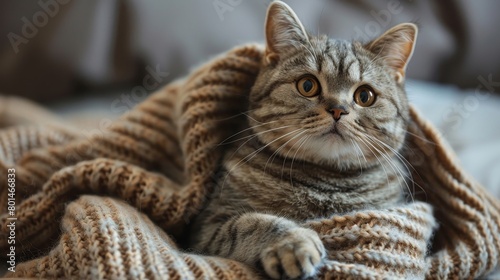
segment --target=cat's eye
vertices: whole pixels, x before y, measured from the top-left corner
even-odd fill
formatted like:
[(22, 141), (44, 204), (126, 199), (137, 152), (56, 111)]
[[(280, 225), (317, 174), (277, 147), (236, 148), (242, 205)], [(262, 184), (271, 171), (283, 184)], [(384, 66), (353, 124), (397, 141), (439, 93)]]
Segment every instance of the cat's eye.
[(376, 98), (375, 94), (371, 88), (367, 86), (361, 86), (356, 89), (356, 90), (354, 94), (354, 101), (359, 105), (363, 107), (367, 107), (371, 106), (375, 102)]
[(312, 97), (320, 93), (320, 88), (319, 83), (315, 77), (311, 76), (307, 76), (302, 78), (298, 81), (296, 85), (298, 90), (300, 94), (306, 97)]

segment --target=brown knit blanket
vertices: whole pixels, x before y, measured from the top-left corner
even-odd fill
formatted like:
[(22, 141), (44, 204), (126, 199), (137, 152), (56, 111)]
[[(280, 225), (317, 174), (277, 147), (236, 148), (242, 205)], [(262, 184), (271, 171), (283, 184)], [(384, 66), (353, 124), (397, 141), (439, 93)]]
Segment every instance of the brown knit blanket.
[[(90, 135), (83, 135), (75, 127), (42, 116), (22, 102), (11, 103), (7, 98), (0, 99), (0, 122), (5, 126), (0, 131), (0, 251), (3, 264), (11, 248), (8, 243), (10, 231), (6, 225), (15, 217), (15, 272), (8, 272), (8, 277), (28, 277), (105, 279), (166, 279), (257, 279), (263, 275), (239, 262), (180, 249), (181, 240), (187, 235), (189, 221), (202, 209), (213, 189), (213, 175), (225, 150), (219, 143), (242, 128), (246, 107), (246, 97), (259, 69), (262, 50), (257, 46), (243, 46), (229, 52), (199, 68), (183, 80), (171, 84), (157, 92), (106, 128), (97, 129)], [(332, 279), (467, 279), (486, 277), (500, 263), (500, 203), (465, 174), (434, 128), (412, 108), (412, 123), (407, 145), (412, 148), (405, 158), (412, 163), (416, 202), (383, 210), (367, 210), (339, 215), (328, 219), (311, 221), (306, 223), (319, 233), (328, 251), (328, 260), (318, 277)], [(7, 213), (9, 191), (7, 180), (10, 167), (15, 169), (15, 213)], [(20, 111), (25, 116), (19, 124)]]

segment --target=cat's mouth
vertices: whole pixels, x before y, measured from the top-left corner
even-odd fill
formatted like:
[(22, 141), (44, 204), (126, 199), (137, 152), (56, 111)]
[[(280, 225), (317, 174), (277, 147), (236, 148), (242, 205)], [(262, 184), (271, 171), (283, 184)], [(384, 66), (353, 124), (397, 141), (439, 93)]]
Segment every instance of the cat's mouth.
[(331, 135), (332, 134), (336, 134), (341, 135), (341, 134), (338, 128), (337, 124), (334, 124), (330, 130)]
[(342, 138), (344, 138), (344, 134), (341, 132), (345, 129), (344, 128), (340, 128), (341, 126), (338, 122), (334, 122), (331, 126), (329, 130), (325, 133), (324, 132), (324, 136), (339, 136)]

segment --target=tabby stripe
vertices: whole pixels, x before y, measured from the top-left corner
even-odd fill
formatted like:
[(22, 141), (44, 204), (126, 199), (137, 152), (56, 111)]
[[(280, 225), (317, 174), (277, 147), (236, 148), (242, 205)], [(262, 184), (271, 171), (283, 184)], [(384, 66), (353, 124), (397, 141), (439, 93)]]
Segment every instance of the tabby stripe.
[(270, 119), (277, 119), (280, 117), (288, 116), (289, 115), (296, 114), (301, 110), (293, 110), (286, 113), (272, 113), (266, 114), (262, 116), (259, 116), (259, 119), (264, 122), (269, 120)]
[(345, 74), (347, 75), (349, 72), (350, 67), (355, 63), (353, 62), (357, 62), (355, 60), (351, 60), (353, 61), (350, 61), (347, 65), (345, 70), (344, 71)]
[(283, 66), (284, 70), (292, 70), (296, 68), (298, 66), (304, 66), (306, 62), (303, 55), (301, 55), (296, 58), (292, 59), (289, 60), (288, 64), (286, 64)]
[[(309, 182), (313, 182), (313, 186), (317, 182), (330, 186), (326, 188), (319, 186), (315, 188), (327, 192), (338, 192), (347, 193), (357, 191), (368, 192), (384, 186), (387, 181), (386, 179), (378, 185), (372, 188), (363, 188), (366, 183), (356, 184), (349, 182), (349, 180), (344, 180), (343, 183), (331, 186), (333, 182), (323, 179), (326, 178), (337, 178), (335, 179), (344, 178), (353, 178), (359, 176), (360, 168), (359, 171), (351, 174), (332, 174), (327, 172), (321, 173), (314, 177), (308, 176), (309, 180), (298, 179), (294, 177), (291, 179), (303, 185), (309, 185)], [(258, 154), (262, 161), (266, 161), (265, 166), (261, 162), (255, 161), (257, 162), (250, 161), (246, 163), (253, 168), (261, 171), (283, 181), (289, 181), (288, 171), (282, 173), (283, 167), (283, 160), (288, 160), (278, 155), (274, 154), (274, 156), (279, 157), (279, 161), (275, 162), (275, 160), (268, 162), (266, 160), (273, 156), (272, 151), (268, 151), (267, 155), (262, 154)], [(397, 177), (393, 175), (388, 178), (389, 182), (393, 182)], [(377, 166), (363, 169), (365, 173), (374, 169)], [(285, 167), (291, 167), (291, 160), (287, 165), (285, 162)], [(294, 161), (294, 164), (300, 165), (300, 161)], [(333, 190), (329, 187), (336, 188)], [(303, 176), (306, 174), (302, 174), (299, 176)], [(282, 178), (286, 175), (286, 179)], [(344, 186), (348, 184), (348, 188)]]
[(395, 108), (397, 112), (397, 115), (401, 118), (406, 121), (406, 117), (405, 119), (400, 112), (400, 109), (397, 103), (392, 97), (387, 97), (382, 95), (378, 97), (384, 99), (385, 99), (389, 101)]
[[(327, 193), (350, 192), (354, 190), (348, 190), (344, 188), (338, 188), (338, 186), (332, 186), (332, 189), (321, 187), (316, 184), (315, 179), (317, 178), (310, 178), (310, 180), (303, 180), (302, 178), (293, 176), (293, 172), (292, 175), (293, 187), (299, 187), (296, 183), (302, 187), (304, 187), (315, 190), (322, 193)], [(289, 186), (290, 179), (287, 172), (282, 172), (282, 164), (277, 172), (276, 169), (270, 169), (268, 164), (265, 174), (270, 175), (281, 182), (287, 183)], [(252, 160), (246, 163), (251, 167), (259, 170), (264, 171), (264, 167), (259, 163), (254, 163)]]
[[(207, 252), (207, 251), (213, 243), (214, 245), (214, 241), (219, 235), (220, 230), (221, 232), (222, 226), (218, 226), (215, 231), (212, 232), (212, 235), (211, 235), (209, 240), (208, 241), (202, 249), (203, 252)], [(212, 226), (214, 226), (215, 225), (210, 222), (208, 222), (205, 224)], [(215, 219), (217, 218), (212, 218)]]
[(318, 72), (322, 72), (322, 67), (324, 62), (324, 58), (321, 54), (320, 56), (317, 56), (316, 59), (317, 70)]
[(289, 104), (285, 101), (279, 98), (273, 98), (272, 101), (273, 105), (287, 108), (291, 107), (290, 104)]
[(347, 54), (346, 53), (342, 51), (343, 52), (338, 53), (339, 59), (339, 63), (337, 75), (342, 75), (344, 72), (344, 65), (345, 59)]
[(338, 64), (335, 59), (331, 53), (327, 53), (327, 55), (330, 59), (331, 63), (332, 62), (335, 69), (338, 69)]
[[(237, 221), (239, 217), (234, 217), (234, 218), (230, 220), (224, 224), (219, 229), (224, 230), (224, 232), (215, 236), (214, 243), (213, 243), (209, 245), (213, 245), (216, 247), (215, 254), (216, 255), (220, 255), (222, 247), (223, 247), (222, 244), (225, 244), (228, 240), (229, 236), (227, 232), (228, 227), (230, 227)], [(215, 231), (218, 232), (218, 231), (219, 230)]]
[(207, 221), (208, 224), (218, 224), (227, 222), (227, 221), (233, 216), (225, 212), (220, 212), (222, 213), (213, 214)]
[(260, 103), (264, 98), (268, 96), (276, 89), (284, 84), (290, 83), (290, 81), (281, 79), (279, 79), (265, 86), (263, 90), (261, 92), (257, 97), (254, 97), (253, 102), (256, 103)]
[(397, 116), (392, 117), (392, 116), (390, 117), (376, 117), (372, 119), (374, 119), (378, 122), (383, 123), (387, 123), (393, 121)]
[(364, 64), (362, 63), (360, 58), (358, 56), (358, 51), (356, 49), (356, 45), (354, 44), (351, 45), (351, 50), (354, 55), (354, 57), (357, 61), (359, 66), (359, 80), (362, 81), (363, 81)]
[(283, 57), (284, 62), (281, 66), (282, 69), (279, 69), (277, 70), (281, 72), (281, 70), (290, 69), (289, 67), (294, 67), (296, 66), (294, 62), (298, 60), (299, 59), (303, 59), (304, 55), (303, 52), (299, 51), (297, 51), (292, 54), (284, 58)]
[(261, 224), (261, 220), (256, 220), (255, 224), (252, 225), (252, 227), (242, 231), (240, 234), (240, 239), (243, 240), (247, 239), (249, 237), (254, 235), (255, 233), (255, 231), (251, 228), (259, 228), (263, 227), (259, 224)]
[(236, 242), (238, 239), (238, 231), (236, 226), (235, 226), (237, 218), (230, 225), (228, 229), (228, 232), (231, 237), (230, 244), (227, 254), (227, 256), (231, 256), (233, 253), (236, 246)]

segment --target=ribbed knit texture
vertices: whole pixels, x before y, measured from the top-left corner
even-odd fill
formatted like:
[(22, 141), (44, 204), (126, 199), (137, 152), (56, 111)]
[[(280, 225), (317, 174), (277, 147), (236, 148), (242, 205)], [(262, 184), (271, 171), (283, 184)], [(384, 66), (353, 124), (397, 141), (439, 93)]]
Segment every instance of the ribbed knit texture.
[[(259, 70), (262, 50), (259, 46), (243, 46), (226, 53), (196, 70), (185, 79), (171, 84), (154, 94), (122, 117), (109, 128), (85, 137), (62, 126), (37, 125), (36, 113), (32, 117), (33, 123), (0, 129), (0, 252), (7, 252), (6, 175), (8, 168), (16, 168), (16, 217), (16, 251), (18, 259), (26, 261), (17, 265), (15, 273), (8, 273), (7, 277), (28, 277), (106, 279), (257, 279), (262, 273), (235, 261), (180, 250), (171, 236), (185, 236), (188, 224), (203, 207), (213, 187), (212, 176), (219, 165), (224, 149), (218, 144), (241, 128), (247, 104), (246, 97)], [(411, 148), (405, 158), (413, 165), (413, 177), (419, 186), (415, 188), (422, 200), (384, 210), (365, 210), (336, 216), (330, 219), (309, 221), (308, 225), (319, 233), (328, 251), (328, 260), (318, 276), (327, 279), (468, 279), (484, 277), (500, 264), (500, 203), (478, 184), (466, 176), (451, 152), (443, 143), (436, 130), (412, 108), (412, 121), (407, 146)], [(3, 111), (1, 117), (8, 117), (9, 111)]]

